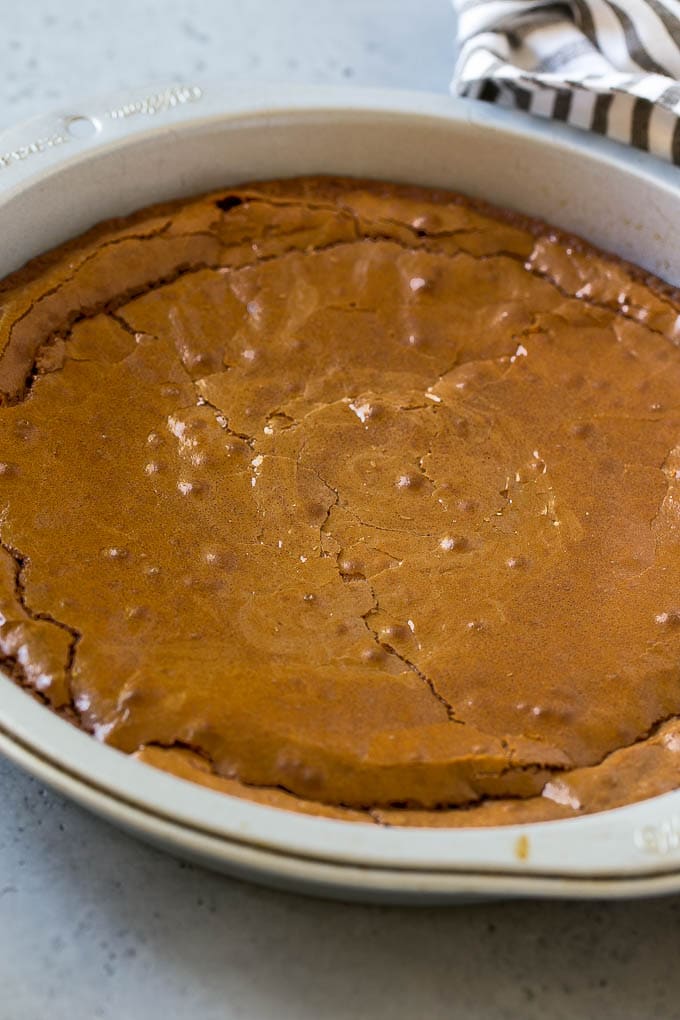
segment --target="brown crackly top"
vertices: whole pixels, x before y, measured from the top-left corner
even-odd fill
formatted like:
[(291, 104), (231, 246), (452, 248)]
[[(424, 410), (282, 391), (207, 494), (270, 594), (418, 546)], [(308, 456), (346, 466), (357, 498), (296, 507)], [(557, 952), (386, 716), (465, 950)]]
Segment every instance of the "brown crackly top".
[(0, 451), (0, 647), (6, 671), (101, 740), (157, 766), (232, 794), (312, 813), (391, 824), (480, 825), (563, 817), (632, 801), (680, 786), (680, 307), (673, 293), (622, 264), (541, 226), (445, 194), (391, 185), (320, 178), (259, 184), (159, 207), (105, 225), (32, 263), (2, 285)]

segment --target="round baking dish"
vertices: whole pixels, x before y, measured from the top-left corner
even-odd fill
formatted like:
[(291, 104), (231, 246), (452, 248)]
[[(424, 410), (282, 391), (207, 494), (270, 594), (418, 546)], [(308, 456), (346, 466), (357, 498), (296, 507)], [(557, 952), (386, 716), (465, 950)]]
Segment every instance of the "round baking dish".
[[(545, 219), (680, 285), (680, 178), (676, 169), (602, 139), (481, 104), (425, 94), (307, 88), (233, 86), (173, 86), (100, 101), (35, 121), (0, 136), (0, 276), (98, 221), (160, 200), (258, 178), (327, 172), (452, 188)], [(97, 742), (56, 717), (0, 675), (0, 751), (60, 791), (121, 826), (173, 852), (255, 880), (344, 898), (419, 902), (502, 895), (603, 896), (642, 895), (680, 890), (680, 791), (627, 807), (579, 819), (520, 826), (459, 830), (399, 829), (313, 818), (214, 793), (147, 766)]]

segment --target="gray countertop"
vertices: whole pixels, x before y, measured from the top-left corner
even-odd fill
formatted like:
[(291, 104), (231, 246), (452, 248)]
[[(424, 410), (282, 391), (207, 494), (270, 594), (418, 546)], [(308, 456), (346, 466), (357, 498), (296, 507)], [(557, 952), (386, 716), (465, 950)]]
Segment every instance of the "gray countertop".
[[(395, 909), (328, 903), (256, 888), (186, 865), (143, 846), (53, 794), (0, 759), (0, 1020), (142, 1020), (197, 1017), (203, 1020), (418, 1020), (504, 1018), (555, 1020), (680, 1018), (680, 899), (608, 904), (504, 903), (437, 909)], [(35, 0), (19, 5), (0, 0), (4, 28), (0, 40), (0, 128), (55, 106), (76, 108), (79, 97), (142, 84), (219, 77), (397, 86), (445, 91), (451, 74), (453, 20), (446, 0), (151, 0)]]

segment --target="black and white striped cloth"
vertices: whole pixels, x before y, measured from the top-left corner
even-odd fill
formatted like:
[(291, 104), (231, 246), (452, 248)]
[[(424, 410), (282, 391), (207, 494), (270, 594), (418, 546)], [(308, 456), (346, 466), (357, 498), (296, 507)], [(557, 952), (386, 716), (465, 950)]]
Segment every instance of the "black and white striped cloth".
[(680, 0), (472, 0), (452, 0), (458, 16), (459, 53), (451, 89), (457, 94), (499, 103), (603, 134), (680, 165)]

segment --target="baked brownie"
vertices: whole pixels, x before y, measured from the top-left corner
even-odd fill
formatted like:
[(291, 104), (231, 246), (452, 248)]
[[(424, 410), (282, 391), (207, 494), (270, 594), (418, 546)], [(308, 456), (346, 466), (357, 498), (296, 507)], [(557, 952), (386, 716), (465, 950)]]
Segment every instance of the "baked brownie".
[(484, 825), (572, 816), (625, 803), (680, 787), (680, 308), (674, 292), (635, 269), (544, 226), (446, 192), (325, 177), (252, 184), (152, 208), (100, 227), (35, 261), (5, 281), (0, 292), (0, 567), (0, 646), (5, 672), (93, 736), (158, 767), (238, 796), (316, 814), (388, 824)]

